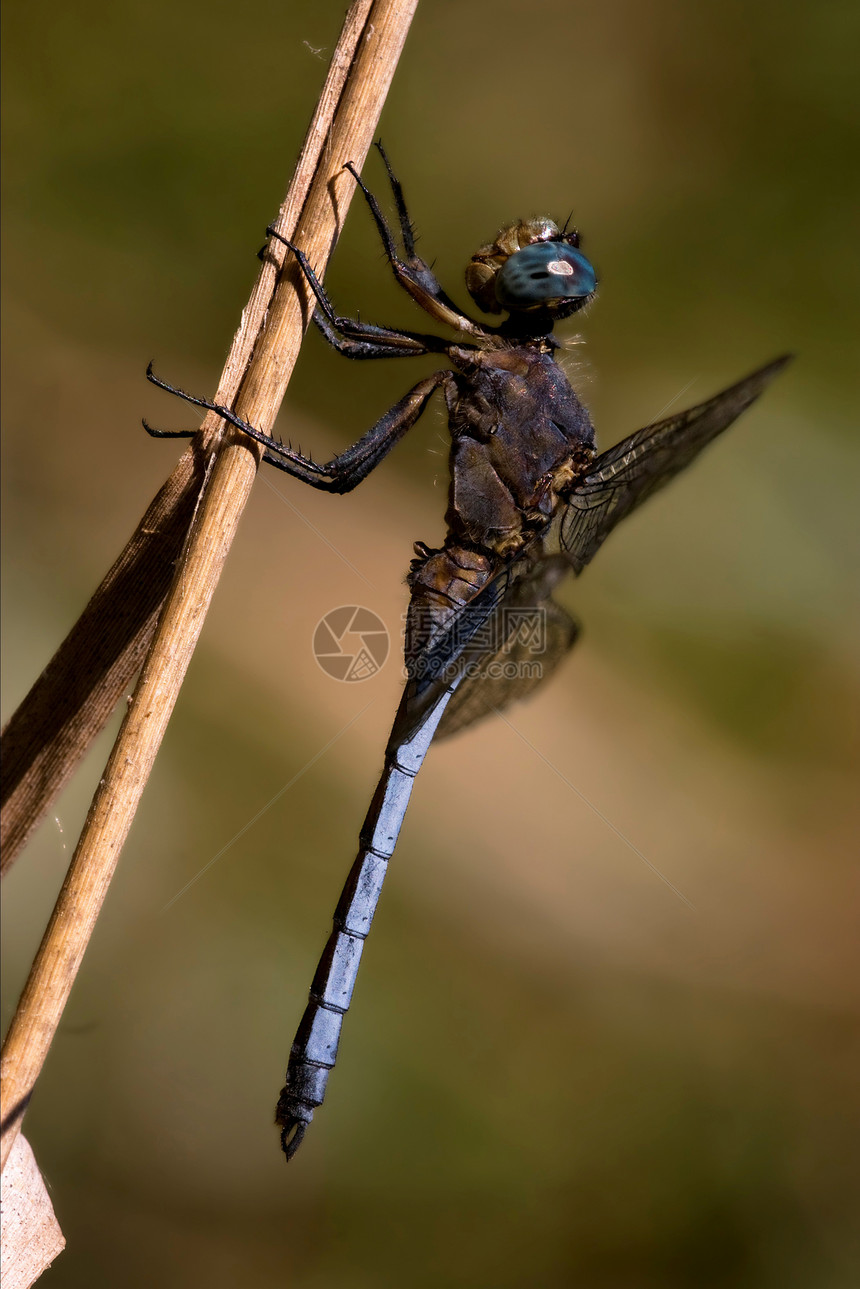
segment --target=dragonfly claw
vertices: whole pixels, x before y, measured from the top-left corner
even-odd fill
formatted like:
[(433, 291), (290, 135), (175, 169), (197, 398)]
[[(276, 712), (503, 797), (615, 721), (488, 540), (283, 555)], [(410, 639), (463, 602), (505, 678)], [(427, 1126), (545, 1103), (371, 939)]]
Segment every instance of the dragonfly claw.
[(292, 1159), (301, 1144), (308, 1126), (308, 1120), (290, 1118), (284, 1126), (281, 1135), (281, 1145), (288, 1162)]
[[(279, 232), (273, 224), (266, 227), (266, 231), (267, 235), (274, 238), (289, 248), (296, 255), (300, 254), (295, 245)], [(265, 251), (265, 247), (261, 249)]]

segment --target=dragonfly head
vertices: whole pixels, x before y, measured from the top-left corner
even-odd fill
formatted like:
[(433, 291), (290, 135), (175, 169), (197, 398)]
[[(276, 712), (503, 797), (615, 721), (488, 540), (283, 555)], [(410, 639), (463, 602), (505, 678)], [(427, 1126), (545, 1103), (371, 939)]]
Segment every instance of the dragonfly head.
[(485, 312), (499, 313), (505, 310), (513, 314), (539, 310), (547, 312), (553, 321), (569, 316), (589, 301), (596, 291), (597, 279), (593, 267), (579, 249), (579, 233), (575, 230), (560, 230), (554, 221), (542, 217), (518, 222), (501, 229), (493, 243), (481, 248), (473, 255), (466, 270), (466, 285), (473, 299)]

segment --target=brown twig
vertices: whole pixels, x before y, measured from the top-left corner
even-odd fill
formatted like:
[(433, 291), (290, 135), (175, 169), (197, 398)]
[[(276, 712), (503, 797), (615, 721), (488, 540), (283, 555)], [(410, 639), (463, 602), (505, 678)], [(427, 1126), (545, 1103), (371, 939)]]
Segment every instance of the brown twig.
[[(206, 462), (223, 425), (212, 413), (203, 422), (200, 438), (182, 457), (71, 632), (8, 723), (2, 735), (2, 769), (0, 773), (0, 865), (5, 872), (102, 727), (144, 660), (206, 477)], [(373, 4), (371, 0), (357, 0), (351, 5), (278, 222), (280, 232), (294, 231), (322, 153), (328, 131)], [(265, 257), (223, 371), (215, 401), (231, 406), (239, 393), (265, 322), (277, 284), (278, 261)]]
[[(223, 425), (212, 413), (204, 420), (199, 438), (180, 459), (74, 627), (3, 730), (0, 775), (0, 869), (4, 875), (130, 685), (146, 656), (206, 475), (207, 465)], [(388, 6), (368, 0), (355, 0), (350, 8), (277, 225), (285, 236), (294, 233), (322, 154), (333, 115), (342, 98), (349, 70), (364, 33), (371, 36), (371, 48), (381, 48), (371, 31), (385, 24)], [(233, 407), (256, 349), (275, 293), (280, 256), (265, 257), (223, 371), (215, 402)], [(360, 160), (364, 151), (357, 137), (348, 159)], [(416, 3), (394, 6), (411, 18)], [(259, 356), (265, 377), (273, 374), (263, 355)], [(289, 373), (292, 365), (284, 353), (278, 360)]]
[[(257, 447), (248, 437), (231, 430), (215, 446), (202, 496), (132, 701), (91, 806), (76, 851), (4, 1045), (2, 1162), (7, 1157), (71, 988), (149, 774), (257, 470)], [(300, 241), (313, 263), (325, 267), (346, 213), (355, 182), (342, 168), (349, 159), (361, 165), (370, 144), (418, 0), (356, 0), (348, 15), (329, 78), (278, 223), (279, 230)], [(282, 274), (273, 296), (265, 294), (265, 267), (250, 302), (261, 322), (253, 334), (247, 329), (247, 310), (219, 389), (219, 399), (239, 372), (244, 373), (235, 407), (241, 417), (267, 430), (273, 425), (297, 355), (308, 314), (304, 290), (292, 264)], [(337, 92), (338, 69), (349, 69)]]

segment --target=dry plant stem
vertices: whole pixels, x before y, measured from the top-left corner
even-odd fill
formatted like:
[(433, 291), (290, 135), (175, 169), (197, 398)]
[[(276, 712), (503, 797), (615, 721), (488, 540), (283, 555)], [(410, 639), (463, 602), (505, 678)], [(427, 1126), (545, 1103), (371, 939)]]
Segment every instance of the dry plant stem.
[[(7, 1156), (60, 1018), (169, 718), (257, 469), (256, 444), (232, 431), (217, 456), (134, 696), (93, 802), (62, 890), (8, 1034), (2, 1059), (3, 1162)], [(296, 235), (313, 262), (323, 270), (346, 212), (355, 183), (342, 169), (348, 159), (360, 165), (366, 156), (418, 0), (374, 0), (360, 32), (355, 57), (325, 138), (324, 155), (310, 185)], [(289, 269), (281, 278), (236, 403), (238, 414), (265, 429), (271, 429), (295, 361), (309, 313), (303, 285), (297, 286), (297, 275)], [(295, 206), (291, 192), (281, 214), (284, 223)]]
[[(179, 558), (223, 422), (210, 413), (192, 447), (184, 453), (74, 627), (3, 730), (0, 777), (0, 873), (7, 871), (52, 801), (71, 776), (143, 662)], [(357, 0), (349, 9), (277, 227), (292, 239), (353, 61), (374, 7), (373, 0)], [(215, 402), (232, 406), (245, 377), (275, 293), (281, 255), (265, 257), (220, 379)]]
[(0, 861), (4, 875), (106, 721), (142, 664), (174, 572), (204, 480), (208, 443), (194, 440), (151, 503), (133, 535), (59, 649), (10, 720), (2, 734), (2, 812), (0, 816)]

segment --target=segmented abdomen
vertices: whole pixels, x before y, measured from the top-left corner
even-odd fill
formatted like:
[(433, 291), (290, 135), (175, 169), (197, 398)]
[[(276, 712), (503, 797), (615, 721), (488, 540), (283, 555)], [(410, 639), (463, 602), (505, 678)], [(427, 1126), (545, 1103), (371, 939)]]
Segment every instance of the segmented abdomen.
[(453, 542), (441, 550), (431, 551), (417, 545), (418, 557), (413, 561), (408, 579), (411, 595), (406, 624), (405, 657), (408, 673), (413, 677), (421, 674), (422, 661), (437, 642), (451, 631), (462, 608), (473, 600), (500, 567), (499, 557), (487, 552), (480, 552)]

